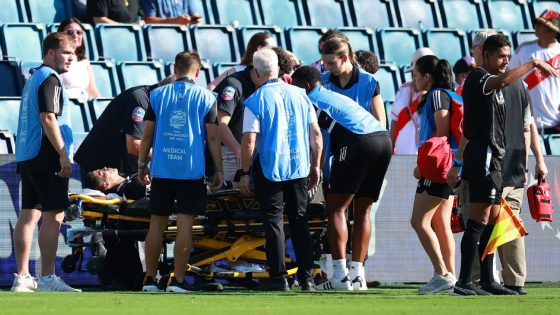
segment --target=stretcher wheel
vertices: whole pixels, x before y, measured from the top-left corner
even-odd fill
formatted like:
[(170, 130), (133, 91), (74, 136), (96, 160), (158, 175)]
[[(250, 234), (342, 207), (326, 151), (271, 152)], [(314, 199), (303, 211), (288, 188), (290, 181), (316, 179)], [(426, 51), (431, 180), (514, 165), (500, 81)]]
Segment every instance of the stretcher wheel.
[(65, 273), (71, 273), (75, 271), (77, 266), (77, 263), (81, 255), (77, 254), (72, 254), (67, 256), (62, 260), (61, 265), (62, 268)]

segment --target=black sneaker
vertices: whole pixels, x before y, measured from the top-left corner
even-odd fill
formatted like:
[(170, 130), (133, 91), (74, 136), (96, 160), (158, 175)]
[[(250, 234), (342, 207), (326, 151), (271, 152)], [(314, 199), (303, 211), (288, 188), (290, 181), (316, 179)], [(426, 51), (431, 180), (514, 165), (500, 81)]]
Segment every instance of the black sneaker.
[(170, 282), (166, 289), (166, 292), (177, 293), (185, 293), (192, 292), (192, 289), (190, 289), (185, 280), (181, 283), (178, 282), (175, 277), (172, 277)]
[(528, 294), (528, 293), (524, 287), (525, 286), (510, 286), (506, 285), (503, 287), (505, 287), (516, 292), (520, 295), (524, 295)]
[(287, 280), (283, 278), (279, 278), (281, 279), (270, 279), (263, 281), (260, 285), (255, 287), (254, 290), (257, 291), (282, 291), (286, 292), (290, 291), (290, 289)]
[(142, 291), (147, 292), (159, 292), (161, 291), (158, 286), (158, 283), (150, 276), (148, 276), (144, 281), (142, 289)]
[(470, 296), (483, 295), (491, 295), (491, 294), (472, 282), (464, 282), (460, 280), (459, 279), (455, 285), (453, 292), (454, 295)]
[(515, 291), (509, 289), (500, 284), (500, 283), (493, 281), (494, 282), (485, 283), (481, 283), (481, 285), (482, 289), (494, 295), (517, 295), (519, 294)]
[(309, 278), (301, 282), (300, 287), (301, 285), (301, 291), (316, 291), (314, 283), (312, 278)]

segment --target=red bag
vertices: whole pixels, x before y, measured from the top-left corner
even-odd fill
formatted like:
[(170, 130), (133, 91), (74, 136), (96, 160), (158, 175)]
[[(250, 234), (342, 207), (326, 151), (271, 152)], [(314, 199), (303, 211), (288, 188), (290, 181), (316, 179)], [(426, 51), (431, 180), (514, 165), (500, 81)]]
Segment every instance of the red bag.
[(463, 223), (462, 214), (460, 213), (459, 204), (459, 196), (458, 195), (454, 196), (453, 195), (454, 200), (452, 209), (451, 222), (451, 228), (453, 233), (459, 233), (464, 232), (465, 227)]
[(435, 183), (444, 184), (447, 180), (447, 175), (452, 165), (453, 159), (454, 157), (447, 137), (433, 137), (424, 142), (420, 147), (418, 151), (417, 162), (419, 174), (420, 176), (429, 180)]
[(527, 188), (527, 193), (528, 201), (531, 217), (538, 222), (544, 221), (553, 222), (553, 208), (551, 192), (550, 186), (546, 183), (544, 179), (539, 178), (537, 183)]

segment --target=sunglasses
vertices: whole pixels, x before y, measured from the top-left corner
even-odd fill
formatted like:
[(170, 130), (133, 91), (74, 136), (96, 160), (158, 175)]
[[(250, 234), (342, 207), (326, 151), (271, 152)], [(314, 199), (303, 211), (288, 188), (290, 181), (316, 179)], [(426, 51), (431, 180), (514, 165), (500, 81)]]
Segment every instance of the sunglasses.
[(66, 34), (68, 34), (70, 36), (74, 36), (75, 34), (79, 35), (83, 35), (83, 31), (82, 30), (78, 30), (68, 29), (70, 30), (66, 30)]

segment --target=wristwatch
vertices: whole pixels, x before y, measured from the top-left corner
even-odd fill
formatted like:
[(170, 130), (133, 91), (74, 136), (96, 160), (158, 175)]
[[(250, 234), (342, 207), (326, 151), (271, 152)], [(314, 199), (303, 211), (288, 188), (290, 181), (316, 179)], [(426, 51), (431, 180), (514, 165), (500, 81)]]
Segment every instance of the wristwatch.
[(250, 174), (250, 170), (246, 171), (245, 171), (242, 169), (238, 169), (235, 174), (234, 178), (234, 182), (239, 182), (240, 178), (243, 176), (249, 176)]

